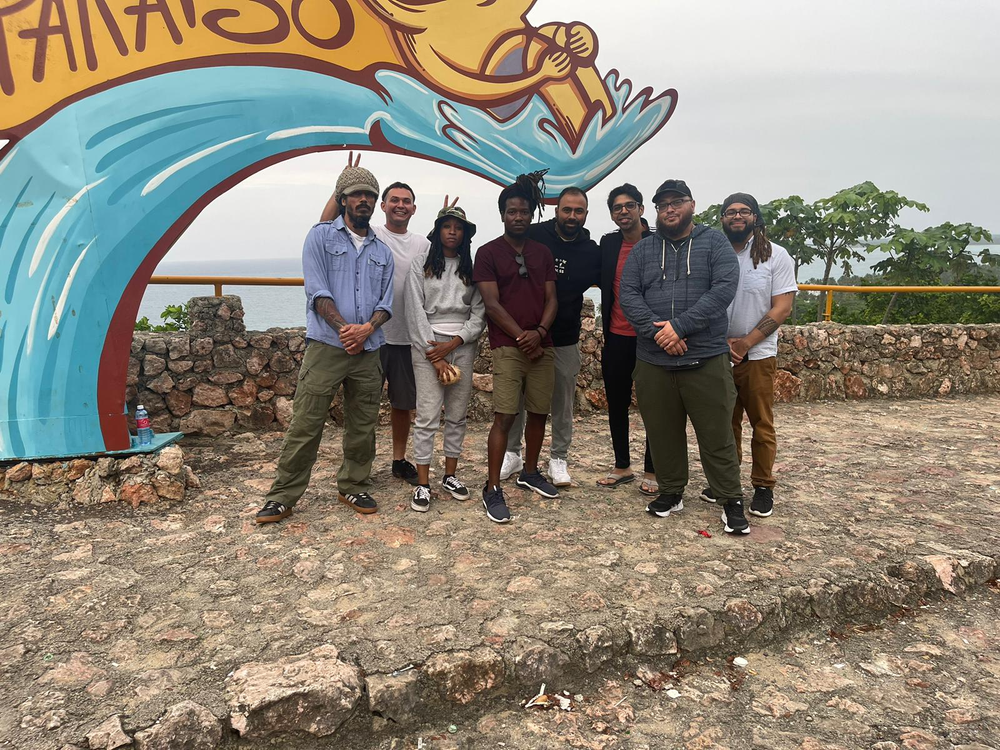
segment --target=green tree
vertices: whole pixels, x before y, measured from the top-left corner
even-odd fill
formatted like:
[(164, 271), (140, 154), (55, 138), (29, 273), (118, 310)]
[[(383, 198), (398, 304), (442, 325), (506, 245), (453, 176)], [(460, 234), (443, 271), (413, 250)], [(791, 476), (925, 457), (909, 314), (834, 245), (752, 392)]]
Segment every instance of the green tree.
[[(916, 285), (929, 286), (944, 283), (955, 283), (965, 285), (988, 284), (982, 272), (984, 268), (1000, 266), (1000, 257), (986, 248), (977, 253), (968, 250), (972, 242), (993, 242), (990, 233), (981, 227), (967, 223), (959, 225), (946, 223), (920, 231), (909, 229), (897, 228), (889, 241), (879, 246), (880, 251), (888, 253), (888, 257), (873, 266), (873, 273), (881, 277), (880, 284), (888, 286)], [(893, 293), (886, 306), (881, 322), (887, 324), (899, 294)]]

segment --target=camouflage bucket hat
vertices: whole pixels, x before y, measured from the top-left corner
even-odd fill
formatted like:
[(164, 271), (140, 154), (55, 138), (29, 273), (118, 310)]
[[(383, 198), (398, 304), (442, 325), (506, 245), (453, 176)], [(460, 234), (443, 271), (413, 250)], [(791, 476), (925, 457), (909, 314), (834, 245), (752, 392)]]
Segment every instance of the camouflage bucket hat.
[(443, 208), (438, 212), (432, 233), (437, 232), (445, 219), (450, 218), (456, 218), (465, 224), (466, 238), (471, 239), (476, 234), (477, 228), (475, 224), (468, 220), (465, 212), (461, 207), (455, 206)]

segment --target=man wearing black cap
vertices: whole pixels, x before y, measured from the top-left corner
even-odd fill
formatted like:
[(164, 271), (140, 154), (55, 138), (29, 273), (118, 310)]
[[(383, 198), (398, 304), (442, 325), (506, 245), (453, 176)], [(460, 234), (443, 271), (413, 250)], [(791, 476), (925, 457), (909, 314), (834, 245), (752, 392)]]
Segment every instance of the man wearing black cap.
[[(776, 454), (776, 439), (773, 420), (773, 392), (776, 367), (778, 328), (788, 317), (797, 288), (793, 260), (785, 250), (769, 241), (757, 201), (752, 195), (737, 192), (726, 199), (721, 208), (722, 227), (738, 259), (740, 270), (738, 293), (729, 308), (728, 336), (737, 395), (732, 421), (738, 456), (742, 459), (742, 420), (745, 411), (751, 423), (752, 481), (754, 492), (749, 512), (760, 517), (769, 517), (773, 511), (773, 466)], [(717, 500), (710, 486), (701, 495), (709, 503)]]
[(727, 239), (720, 231), (692, 223), (696, 205), (689, 187), (683, 180), (666, 180), (652, 197), (657, 213), (657, 232), (635, 244), (623, 270), (620, 288), (620, 306), (637, 336), (637, 361), (634, 376), (639, 407), (645, 425), (660, 494), (646, 509), (661, 518), (683, 509), (683, 492), (688, 480), (686, 422), (690, 418), (698, 440), (701, 460), (709, 485), (723, 507), (722, 519), (727, 533), (749, 534), (749, 525), (744, 514), (737, 452), (731, 422), (736, 396), (726, 335), (729, 323), (727, 309), (737, 293), (740, 266)]

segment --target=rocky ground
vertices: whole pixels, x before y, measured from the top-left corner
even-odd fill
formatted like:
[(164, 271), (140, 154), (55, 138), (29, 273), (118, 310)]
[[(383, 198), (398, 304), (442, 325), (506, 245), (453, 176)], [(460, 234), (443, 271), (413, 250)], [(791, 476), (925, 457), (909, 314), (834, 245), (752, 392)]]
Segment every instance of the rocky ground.
[[(611, 452), (603, 419), (578, 420), (571, 468), (578, 485), (550, 502), (509, 489), (515, 522), (502, 528), (486, 521), (481, 505), (437, 497), (426, 515), (409, 511), (407, 489), (390, 478), (384, 449), (375, 470), (380, 513), (362, 518), (335, 502), (334, 476), (340, 458), (339, 435), (330, 427), (310, 491), (285, 523), (260, 529), (252, 519), (272, 478), (281, 434), (184, 443), (202, 489), (183, 504), (55, 510), (6, 503), (0, 563), (5, 606), (0, 613), (0, 748), (117, 748), (113, 734), (96, 735), (94, 729), (113, 715), (127, 735), (150, 728), (171, 706), (193, 700), (185, 716), (216, 728), (223, 744), (236, 743), (230, 722), (245, 730), (239, 746), (308, 747), (506, 747), (890, 747), (932, 748), (996, 743), (997, 597), (986, 585), (1000, 570), (995, 517), (999, 497), (1000, 397), (937, 401), (790, 404), (779, 407), (779, 489), (776, 514), (739, 540), (723, 535), (717, 509), (696, 499), (703, 477), (694, 465), (684, 512), (665, 521), (646, 515), (636, 484), (608, 491), (593, 484), (610, 466)], [(340, 703), (340, 713), (304, 699), (289, 713), (270, 714), (262, 694), (274, 688), (275, 674), (293, 691), (296, 676), (324, 683)], [(544, 682), (571, 695), (574, 711), (519, 708)], [(485, 427), (470, 429), (464, 479), (471, 485), (483, 483)], [(135, 738), (139, 748), (172, 747), (148, 733)], [(749, 660), (746, 669), (728, 663), (736, 655)]]

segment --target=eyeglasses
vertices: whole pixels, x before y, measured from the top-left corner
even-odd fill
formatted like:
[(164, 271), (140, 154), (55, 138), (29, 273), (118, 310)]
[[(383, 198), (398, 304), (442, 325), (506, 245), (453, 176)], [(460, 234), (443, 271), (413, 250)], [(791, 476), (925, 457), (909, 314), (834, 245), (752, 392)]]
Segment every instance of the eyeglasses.
[(620, 213), (624, 211), (632, 211), (638, 208), (639, 203), (635, 201), (630, 201), (625, 203), (619, 204), (612, 206), (611, 211), (612, 214)]
[(748, 218), (753, 215), (753, 211), (747, 207), (742, 209), (729, 209), (723, 213), (723, 217), (730, 219), (737, 217)]
[(679, 198), (669, 201), (664, 201), (655, 205), (656, 210), (661, 213), (666, 211), (669, 207), (678, 210), (691, 200), (690, 198)]
[(526, 264), (526, 260), (523, 254), (519, 253), (515, 253), (515, 259), (519, 266), (518, 271), (519, 275), (523, 278), (527, 278), (529, 274)]

